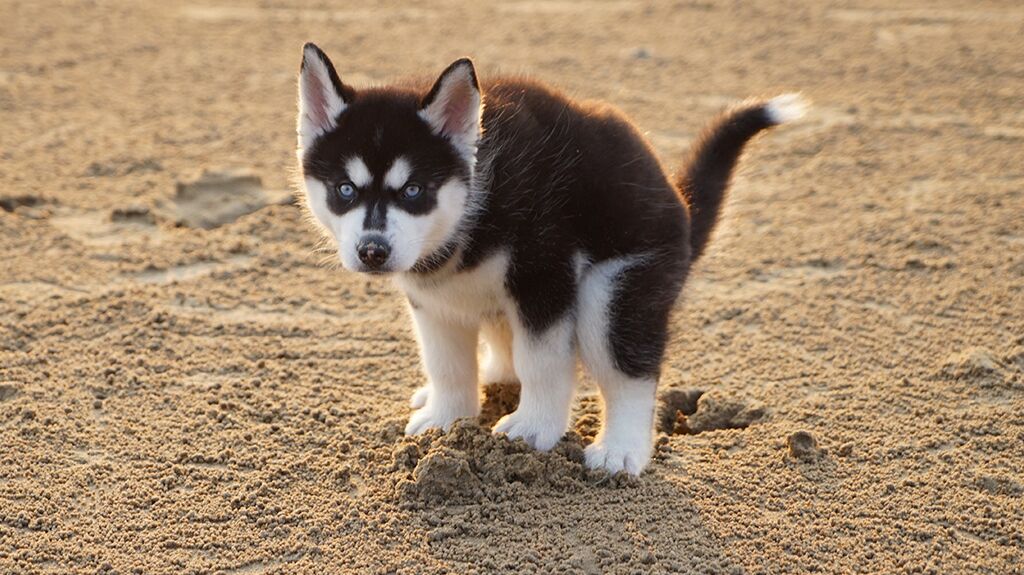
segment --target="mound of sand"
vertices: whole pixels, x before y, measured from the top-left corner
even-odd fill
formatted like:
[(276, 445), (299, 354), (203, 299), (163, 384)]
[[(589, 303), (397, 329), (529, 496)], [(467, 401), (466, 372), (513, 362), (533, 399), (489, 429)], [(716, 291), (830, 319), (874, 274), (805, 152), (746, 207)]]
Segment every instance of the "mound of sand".
[(497, 436), (475, 422), (462, 419), (446, 434), (431, 433), (420, 437), (402, 438), (396, 446), (394, 464), (397, 477), (397, 488), (402, 498), (417, 498), (427, 503), (452, 503), (485, 500), (500, 501), (509, 496), (509, 486), (515, 484), (527, 487), (565, 491), (579, 491), (588, 478), (601, 476), (587, 471), (583, 466), (583, 443), (577, 435), (571, 433), (550, 452), (538, 453), (521, 440), (511, 441), (502, 436)]

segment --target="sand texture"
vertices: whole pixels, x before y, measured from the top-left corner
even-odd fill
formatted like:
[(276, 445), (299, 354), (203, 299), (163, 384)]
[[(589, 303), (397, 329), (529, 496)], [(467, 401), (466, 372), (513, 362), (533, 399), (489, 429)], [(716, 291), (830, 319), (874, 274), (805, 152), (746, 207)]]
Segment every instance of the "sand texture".
[[(1024, 6), (1014, 1), (800, 2), (514, 0), (495, 4), (458, 0), (426, 3), (299, 0), (218, 2), (0, 1), (0, 552), (0, 574), (548, 573), (988, 573), (1024, 573)], [(409, 394), (423, 382), (403, 303), (387, 281), (339, 272), (288, 195), (294, 165), (295, 75), (305, 40), (317, 41), (357, 87), (415, 73), (434, 75), (457, 56), (472, 55), (481, 73), (528, 72), (582, 97), (608, 99), (631, 115), (673, 168), (704, 123), (723, 106), (748, 96), (802, 90), (815, 104), (806, 120), (758, 138), (745, 156), (721, 225), (679, 302), (662, 380), (656, 459), (640, 479), (605, 476), (582, 467), (582, 449), (599, 429), (600, 399), (589, 381), (582, 384), (569, 434), (551, 453), (539, 454), (466, 421), (447, 434), (403, 437)], [(515, 385), (487, 388), (484, 426), (515, 406)]]

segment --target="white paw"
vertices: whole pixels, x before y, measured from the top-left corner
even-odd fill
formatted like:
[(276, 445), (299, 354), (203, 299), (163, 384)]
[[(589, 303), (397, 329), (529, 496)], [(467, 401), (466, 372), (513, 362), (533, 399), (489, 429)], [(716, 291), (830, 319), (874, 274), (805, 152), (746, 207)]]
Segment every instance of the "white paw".
[(639, 475), (649, 462), (652, 452), (652, 441), (637, 440), (630, 442), (615, 442), (599, 440), (585, 448), (584, 453), (586, 465), (592, 469), (606, 469), (611, 475), (623, 470), (632, 475)]
[(413, 394), (410, 400), (410, 406), (414, 409), (422, 408), (426, 404), (429, 397), (429, 386), (424, 385), (416, 390)]
[(438, 406), (428, 403), (423, 407), (413, 412), (405, 429), (405, 435), (416, 435), (424, 432), (432, 428), (437, 428), (447, 432), (455, 421), (462, 418), (477, 417), (479, 410), (479, 406), (475, 410), (470, 408), (461, 409), (451, 405)]
[(517, 410), (500, 418), (493, 429), (493, 433), (504, 433), (511, 439), (522, 438), (532, 447), (540, 451), (548, 451), (557, 444), (564, 434), (567, 423), (554, 423)]

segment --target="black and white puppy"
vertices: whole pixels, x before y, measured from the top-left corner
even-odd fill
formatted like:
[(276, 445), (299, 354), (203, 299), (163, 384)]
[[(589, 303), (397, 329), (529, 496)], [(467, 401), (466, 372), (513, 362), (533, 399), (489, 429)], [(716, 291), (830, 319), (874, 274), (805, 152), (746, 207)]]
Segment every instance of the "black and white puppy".
[(433, 428), (447, 429), (458, 419), (479, 415), (477, 338), (487, 345), (482, 367), (483, 382), (518, 381), (522, 385), (518, 408), (497, 422), (493, 430), (547, 451), (566, 433), (576, 382), (577, 356), (599, 386), (604, 402), (603, 429), (584, 454), (589, 467), (639, 474), (651, 458), (656, 389), (672, 310), (690, 267), (703, 251), (714, 226), (734, 166), (746, 142), (762, 130), (800, 116), (805, 105), (796, 94), (740, 104), (714, 121), (698, 140), (680, 176), (671, 180), (642, 136), (622, 114), (606, 104), (577, 102), (542, 84), (520, 78), (496, 78), (481, 85), (469, 59), (453, 62), (432, 85), (410, 84), (360, 90), (343, 83), (326, 55), (316, 45), (305, 45), (299, 83), (298, 154), (308, 210), (327, 236), (335, 240), (342, 265), (350, 271), (391, 275), (408, 298), (428, 383), (414, 393), (407, 435)]

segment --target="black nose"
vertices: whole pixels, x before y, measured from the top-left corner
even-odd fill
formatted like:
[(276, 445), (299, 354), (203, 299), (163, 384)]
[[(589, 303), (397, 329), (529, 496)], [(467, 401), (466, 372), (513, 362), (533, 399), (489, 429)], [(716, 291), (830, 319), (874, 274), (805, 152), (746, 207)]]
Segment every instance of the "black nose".
[(370, 236), (361, 240), (357, 246), (357, 251), (359, 259), (367, 266), (372, 269), (378, 269), (384, 265), (387, 261), (390, 253), (390, 248), (388, 244), (382, 237), (376, 236)]

